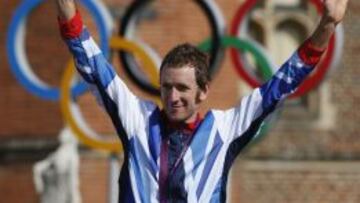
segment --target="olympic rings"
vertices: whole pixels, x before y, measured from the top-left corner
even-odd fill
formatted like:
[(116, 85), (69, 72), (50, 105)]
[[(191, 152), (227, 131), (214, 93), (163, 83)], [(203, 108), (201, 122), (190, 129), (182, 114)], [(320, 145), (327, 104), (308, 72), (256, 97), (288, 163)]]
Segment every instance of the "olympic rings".
[[(25, 30), (26, 16), (28, 16), (33, 9), (43, 2), (42, 0), (24, 0), (16, 10), (10, 24), (7, 35), (7, 50), (9, 63), (12, 71), (19, 83), (25, 87), (30, 92), (46, 100), (51, 100), (55, 101), (59, 99), (59, 89), (51, 87), (37, 77), (32, 70), (27, 58), (24, 45), (25, 37)], [(82, 0), (81, 2), (90, 12), (95, 19), (96, 24), (99, 30), (101, 47), (105, 55), (108, 56), (109, 52), (108, 43), (108, 37), (111, 33), (110, 16), (108, 12), (100, 2), (95, 0)], [(86, 86), (83, 82), (75, 85), (72, 89), (72, 94), (76, 96), (81, 94), (86, 91)]]
[[(203, 1), (195, 0), (194, 2), (201, 8), (207, 17), (209, 21), (211, 28), (212, 32), (212, 43), (213, 45), (211, 49), (210, 60), (210, 76), (216, 71), (217, 65), (216, 65), (222, 57), (221, 42), (221, 37), (223, 33), (224, 28), (223, 24), (223, 18), (221, 14), (218, 9), (217, 5), (212, 1)], [(153, 86), (144, 78), (143, 74), (139, 71), (140, 69), (137, 64), (134, 60), (130, 55), (120, 51), (120, 58), (123, 66), (126, 72), (133, 81), (146, 91), (150, 93), (155, 95), (159, 95), (159, 89)], [(131, 29), (135, 27), (133, 24), (137, 14), (151, 1), (135, 1), (127, 10), (121, 22), (119, 34), (125, 38), (130, 38), (133, 33)]]
[[(334, 53), (335, 45), (335, 37), (333, 36), (330, 41), (327, 52), (321, 63), (317, 67), (314, 74), (310, 75), (300, 86), (291, 97), (295, 97), (302, 96), (310, 90), (318, 85), (325, 75), (325, 74), (330, 66)], [(249, 0), (242, 4), (239, 8), (233, 20), (231, 27), (231, 31), (230, 31), (233, 36), (238, 36), (239, 27), (245, 16), (245, 13), (249, 11), (253, 7), (255, 6), (258, 1), (256, 0)], [(242, 78), (252, 87), (256, 87), (260, 86), (261, 82), (252, 76), (246, 71), (242, 62), (238, 54), (235, 50), (231, 50), (231, 54), (233, 62), (237, 68), (237, 71)], [(321, 0), (309, 0), (317, 9), (318, 13), (322, 13), (322, 4)], [(336, 35), (339, 35), (339, 29), (337, 29)], [(340, 50), (339, 48), (335, 50)], [(335, 55), (339, 55), (338, 53)]]
[[(41, 0), (24, 0), (16, 10), (11, 22), (7, 35), (7, 51), (11, 69), (18, 81), (30, 92), (46, 100), (60, 100), (61, 109), (64, 119), (69, 125), (78, 137), (84, 144), (97, 149), (107, 150), (111, 152), (120, 152), (122, 148), (119, 142), (104, 140), (97, 133), (93, 131), (86, 125), (79, 109), (76, 104), (72, 99), (77, 97), (86, 90), (84, 84), (78, 83), (71, 88), (71, 81), (74, 74), (74, 68), (72, 64), (68, 64), (62, 79), (60, 89), (50, 87), (35, 76), (31, 69), (26, 57), (24, 45), (25, 37), (25, 28), (26, 16), (37, 6), (43, 1)], [(158, 94), (159, 83), (159, 76), (157, 67), (160, 63), (160, 59), (153, 50), (144, 43), (136, 41), (137, 44), (126, 39), (117, 37), (109, 39), (112, 27), (112, 19), (107, 9), (98, 0), (82, 0), (80, 1), (94, 17), (95, 21), (100, 33), (101, 48), (106, 57), (109, 55), (109, 45), (114, 49), (118, 49), (131, 53), (126, 55), (123, 51), (120, 56), (123, 66), (133, 80), (143, 89), (155, 95)], [(237, 13), (232, 22), (231, 31), (232, 36), (225, 36), (224, 31), (223, 18), (215, 3), (210, 0), (194, 0), (204, 12), (208, 18), (211, 26), (212, 41), (207, 40), (199, 45), (202, 50), (211, 50), (211, 75), (219, 68), (215, 65), (221, 60), (223, 52), (222, 48), (230, 46), (243, 51), (253, 54), (264, 78), (267, 79), (274, 73), (275, 67), (264, 50), (254, 41), (247, 39), (239, 39), (236, 37), (241, 23), (245, 15), (255, 4), (257, 0), (247, 0), (244, 4), (240, 6)], [(315, 73), (296, 91), (295, 96), (300, 96), (307, 92), (318, 84), (331, 64), (332, 68), (341, 54), (339, 50), (343, 44), (342, 26), (337, 26), (336, 37), (336, 41), (333, 36), (329, 45), (327, 54)], [(134, 1), (126, 12), (120, 28), (120, 33), (126, 38), (130, 38), (130, 35), (134, 28), (134, 19), (136, 15), (150, 0), (148, 1)], [(245, 67), (240, 59), (238, 54), (235, 55), (235, 49), (231, 48), (234, 65), (243, 79), (252, 86), (257, 87), (261, 81), (249, 72), (245, 72)], [(144, 67), (144, 72), (149, 77), (144, 77), (137, 64), (132, 56), (140, 58)], [(314, 4), (319, 13), (321, 13), (321, 0), (311, 0), (310, 2)], [(261, 133), (267, 132), (268, 125)], [(238, 59), (238, 63), (234, 62)]]

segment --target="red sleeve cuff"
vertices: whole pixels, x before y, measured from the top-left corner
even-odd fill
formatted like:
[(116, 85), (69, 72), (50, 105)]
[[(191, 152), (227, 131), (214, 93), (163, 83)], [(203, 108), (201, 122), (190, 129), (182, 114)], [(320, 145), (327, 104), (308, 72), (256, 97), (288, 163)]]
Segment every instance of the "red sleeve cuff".
[(58, 16), (58, 21), (60, 29), (61, 36), (66, 39), (72, 39), (80, 36), (83, 26), (83, 24), (81, 16), (79, 11), (76, 11), (76, 13), (74, 17), (69, 20), (64, 20), (59, 17)]
[(302, 44), (298, 50), (298, 54), (301, 60), (305, 63), (313, 66), (317, 64), (320, 61), (321, 57), (325, 51), (326, 49), (327, 48), (322, 49), (314, 46), (310, 41), (309, 39)]

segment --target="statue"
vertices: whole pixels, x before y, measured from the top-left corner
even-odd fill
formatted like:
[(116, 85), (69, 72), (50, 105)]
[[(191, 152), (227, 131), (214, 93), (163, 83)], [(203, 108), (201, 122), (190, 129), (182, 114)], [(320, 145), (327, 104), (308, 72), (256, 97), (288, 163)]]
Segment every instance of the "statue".
[(59, 137), (60, 145), (56, 151), (52, 153), (46, 158), (36, 163), (33, 168), (33, 175), (35, 188), (40, 197), (41, 203), (80, 203), (81, 201), (79, 187), (79, 156), (77, 148), (78, 144), (77, 140), (70, 129), (65, 127), (60, 133)]

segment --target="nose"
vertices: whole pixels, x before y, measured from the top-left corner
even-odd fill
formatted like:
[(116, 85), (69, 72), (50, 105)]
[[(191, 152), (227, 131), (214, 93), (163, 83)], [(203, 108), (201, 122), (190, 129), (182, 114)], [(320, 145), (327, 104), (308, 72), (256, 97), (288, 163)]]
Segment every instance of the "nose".
[(168, 94), (169, 97), (168, 97), (171, 103), (179, 101), (180, 97), (179, 92), (175, 87), (172, 87), (169, 92), (169, 96)]

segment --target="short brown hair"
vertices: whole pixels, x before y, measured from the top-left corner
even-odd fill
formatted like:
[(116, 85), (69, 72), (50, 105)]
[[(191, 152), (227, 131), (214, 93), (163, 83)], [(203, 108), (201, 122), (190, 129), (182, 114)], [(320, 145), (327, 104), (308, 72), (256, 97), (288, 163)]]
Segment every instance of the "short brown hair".
[(208, 71), (209, 64), (207, 55), (198, 49), (194, 46), (188, 43), (184, 43), (177, 46), (168, 52), (161, 64), (160, 69), (160, 73), (165, 68), (180, 68), (184, 66), (189, 66), (195, 68), (195, 74), (197, 85), (201, 88), (199, 89), (205, 90), (207, 84), (209, 83), (210, 79)]

